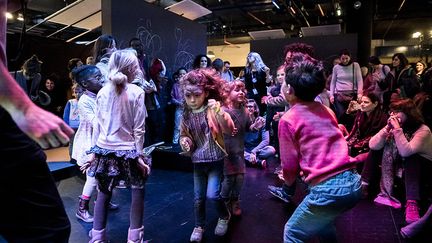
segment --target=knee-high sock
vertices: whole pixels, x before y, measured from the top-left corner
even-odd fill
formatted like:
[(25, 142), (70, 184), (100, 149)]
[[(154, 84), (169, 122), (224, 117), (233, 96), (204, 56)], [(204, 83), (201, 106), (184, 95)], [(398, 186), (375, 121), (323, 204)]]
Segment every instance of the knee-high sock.
[(86, 176), (86, 181), (83, 188), (82, 195), (86, 196), (86, 197), (90, 198), (93, 192), (96, 187), (97, 183), (95, 177), (91, 177), (87, 175)]

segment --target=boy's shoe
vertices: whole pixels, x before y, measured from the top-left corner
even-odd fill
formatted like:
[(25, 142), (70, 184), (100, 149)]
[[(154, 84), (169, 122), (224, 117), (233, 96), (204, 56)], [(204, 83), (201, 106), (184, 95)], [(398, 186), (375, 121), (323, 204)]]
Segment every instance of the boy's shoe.
[(407, 223), (409, 224), (417, 221), (420, 219), (419, 212), (419, 208), (417, 202), (414, 200), (407, 200), (405, 214), (405, 218)]
[(219, 218), (215, 230), (215, 235), (220, 236), (222, 236), (226, 234), (228, 228), (229, 220), (230, 219), (223, 219)]
[(242, 212), (240, 205), (240, 204), (239, 200), (236, 200), (231, 202), (231, 211), (234, 216), (241, 216)]
[(396, 209), (400, 209), (401, 207), (401, 206), (400, 202), (399, 202), (392, 200), (388, 197), (382, 195), (379, 195), (375, 198), (374, 202), (381, 205), (384, 205), (392, 207)]
[(192, 233), (190, 238), (190, 242), (198, 242), (198, 243), (202, 241), (203, 233), (204, 233), (204, 229), (201, 227), (195, 227)]
[(291, 197), (284, 191), (282, 187), (277, 187), (269, 185), (268, 188), (270, 193), (276, 197), (287, 203), (290, 203), (291, 201)]

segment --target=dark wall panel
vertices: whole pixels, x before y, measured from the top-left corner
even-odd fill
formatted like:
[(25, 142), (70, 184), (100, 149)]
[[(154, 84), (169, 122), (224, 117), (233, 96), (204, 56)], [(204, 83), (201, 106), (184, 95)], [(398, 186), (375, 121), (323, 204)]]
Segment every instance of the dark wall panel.
[(284, 51), (284, 46), (292, 43), (299, 42), (305, 43), (311, 45), (315, 48), (315, 53), (314, 57), (321, 60), (325, 60), (332, 56), (337, 55), (340, 51), (340, 50), (345, 48), (349, 49), (354, 59), (356, 59), (357, 53), (357, 34), (346, 34), (342, 35), (322, 36), (297, 38), (267, 40), (259, 40), (251, 42), (251, 51), (259, 53), (268, 67), (275, 72), (278, 66), (282, 64), (284, 59), (283, 53)]
[(118, 0), (104, 0), (102, 8), (106, 11), (103, 15), (103, 32), (111, 34), (117, 39), (118, 43), (121, 48), (127, 47), (129, 40), (133, 37), (138, 37), (144, 45), (148, 63), (155, 57), (162, 59), (164, 61), (169, 73), (178, 68), (184, 66), (190, 67), (194, 57), (198, 54), (205, 54), (207, 42), (206, 39), (206, 27), (153, 5), (147, 3), (141, 0), (130, 0), (126, 1)]

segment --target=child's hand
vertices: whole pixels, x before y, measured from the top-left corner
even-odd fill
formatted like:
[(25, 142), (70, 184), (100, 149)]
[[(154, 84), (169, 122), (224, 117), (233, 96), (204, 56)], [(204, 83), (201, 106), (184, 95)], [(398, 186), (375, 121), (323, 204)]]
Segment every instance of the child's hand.
[(276, 122), (279, 121), (282, 116), (284, 113), (282, 112), (275, 112), (277, 113), (273, 116), (273, 120)]
[(253, 127), (257, 130), (261, 129), (265, 124), (265, 119), (262, 117), (258, 117), (255, 121), (253, 125)]
[(220, 115), (221, 111), (221, 107), (220, 102), (219, 102), (214, 99), (209, 99), (208, 102), (208, 107), (214, 111), (215, 113)]
[(190, 139), (186, 137), (182, 137), (180, 140), (180, 145), (183, 151), (188, 152), (190, 152), (191, 148), (191, 141)]
[(261, 99), (261, 103), (264, 104), (266, 104), (269, 98), (269, 96), (263, 96)]
[(250, 153), (250, 161), (252, 164), (256, 164), (257, 160), (256, 159), (256, 154), (254, 153)]
[(231, 135), (231, 136), (235, 136), (238, 132), (238, 129), (235, 127)]
[(92, 161), (95, 159), (95, 155), (93, 154), (89, 155), (91, 156), (88, 161), (86, 161), (81, 167), (80, 165), (80, 170), (84, 175), (88, 169), (91, 165)]
[(141, 171), (143, 176), (146, 177), (150, 174), (151, 170), (149, 165), (145, 163), (143, 158), (142, 157), (138, 157), (137, 164), (138, 162), (138, 167)]

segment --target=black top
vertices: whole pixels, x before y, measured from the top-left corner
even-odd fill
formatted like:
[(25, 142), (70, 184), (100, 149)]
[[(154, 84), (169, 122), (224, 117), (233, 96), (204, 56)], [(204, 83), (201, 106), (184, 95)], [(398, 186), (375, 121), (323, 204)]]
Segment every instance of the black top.
[(46, 156), (41, 149), (38, 144), (37, 144), (19, 129), (6, 110), (0, 107), (0, 154), (2, 158), (0, 164), (0, 170), (18, 165), (18, 164), (37, 160), (46, 160)]

